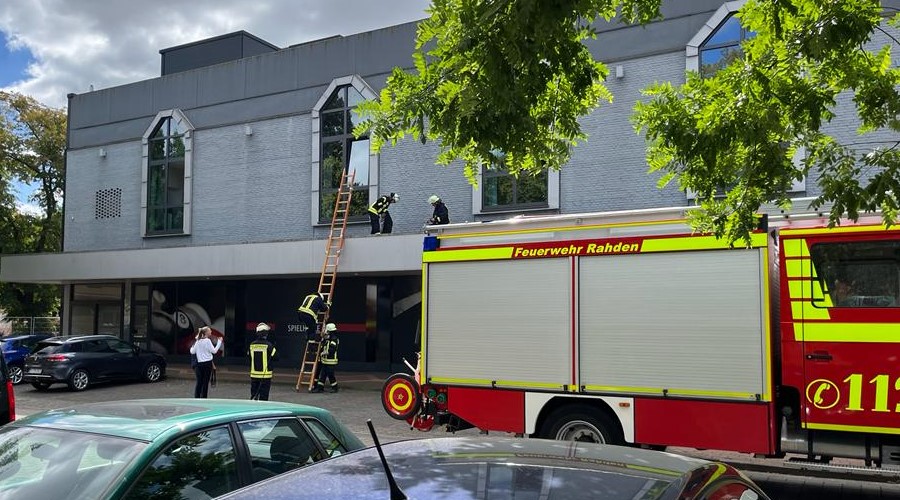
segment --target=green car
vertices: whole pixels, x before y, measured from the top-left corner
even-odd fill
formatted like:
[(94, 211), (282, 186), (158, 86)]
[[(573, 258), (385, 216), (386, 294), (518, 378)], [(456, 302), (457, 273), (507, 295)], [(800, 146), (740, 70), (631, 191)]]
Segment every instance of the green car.
[(308, 464), (364, 447), (363, 443), (324, 409), (280, 402), (215, 399), (145, 399), (87, 404), (39, 413), (0, 427), (0, 498), (43, 499), (208, 499)]

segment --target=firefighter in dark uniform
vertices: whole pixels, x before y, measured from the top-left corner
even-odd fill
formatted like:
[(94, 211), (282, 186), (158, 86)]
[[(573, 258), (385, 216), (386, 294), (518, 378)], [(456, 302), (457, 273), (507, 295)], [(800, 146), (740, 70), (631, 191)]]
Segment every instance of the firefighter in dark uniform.
[[(390, 205), (399, 201), (399, 195), (395, 193), (380, 196), (369, 208), (368, 211), (371, 227), (371, 234), (387, 234), (391, 233), (393, 224), (391, 216), (388, 210)], [(383, 225), (379, 222), (383, 218)]]
[(433, 206), (433, 216), (428, 222), (429, 225), (436, 225), (449, 224), (449, 212), (447, 207), (441, 199), (441, 198), (436, 195), (432, 195), (427, 201)]
[(265, 323), (259, 323), (256, 329), (257, 337), (249, 346), (248, 353), (250, 358), (251, 400), (268, 400), (273, 375), (271, 363), (276, 354), (276, 349), (274, 344), (267, 338), (270, 327)]
[(339, 341), (336, 337), (336, 327), (334, 323), (328, 323), (325, 327), (319, 353), (319, 361), (318, 378), (315, 387), (310, 391), (316, 393), (320, 393), (324, 392), (326, 379), (330, 380), (330, 392), (334, 393), (338, 392), (338, 384), (336, 379), (334, 370), (338, 362), (338, 353)]
[(320, 293), (306, 295), (298, 310), (299, 321), (306, 327), (307, 339), (312, 340), (317, 338), (318, 314), (330, 309), (330, 303), (325, 301), (324, 295)]

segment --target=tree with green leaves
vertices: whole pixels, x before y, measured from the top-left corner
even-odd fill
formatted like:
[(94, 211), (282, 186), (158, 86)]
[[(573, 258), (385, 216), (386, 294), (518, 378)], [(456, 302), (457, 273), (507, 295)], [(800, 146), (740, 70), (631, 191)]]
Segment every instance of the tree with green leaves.
[[(900, 204), (900, 72), (891, 62), (892, 46), (898, 45), (898, 12), (884, 9), (879, 0), (749, 0), (737, 14), (744, 28), (756, 34), (743, 44), (743, 56), (708, 78), (690, 73), (684, 86), (664, 82), (646, 89), (651, 101), (636, 105), (635, 124), (651, 140), (647, 158), (652, 171), (664, 172), (663, 183), (676, 179), (680, 187), (696, 192), (701, 208), (694, 222), (697, 227), (733, 241), (744, 239), (758, 225), (757, 211), (762, 204), (773, 203), (786, 208), (791, 204), (788, 192), (793, 182), (806, 178), (819, 184), (821, 193), (809, 208), (831, 205), (830, 222), (837, 225), (844, 216), (856, 221), (861, 213), (880, 211), (886, 224), (895, 222)], [(836, 116), (841, 98), (852, 98), (852, 105), (841, 108), (843, 121), (853, 111), (860, 127), (851, 141), (842, 142), (827, 130)], [(806, 150), (804, 161), (794, 161), (799, 151)]]
[[(55, 252), (61, 251), (61, 205), (65, 177), (64, 164), (66, 141), (66, 111), (45, 106), (32, 98), (14, 93), (0, 92), (0, 246), (4, 254)], [(41, 316), (57, 314), (59, 306), (60, 292), (57, 286), (12, 283), (0, 283), (0, 308), (10, 316)], [(22, 211), (16, 206), (15, 185), (16, 181), (37, 187), (29, 200), (40, 208), (40, 214)]]
[[(789, 204), (788, 192), (794, 180), (808, 178), (822, 187), (814, 207), (833, 204), (832, 220), (880, 209), (887, 221), (893, 221), (897, 213), (900, 176), (896, 143), (868, 144), (864, 138), (844, 145), (824, 131), (835, 116), (839, 96), (852, 94), (861, 133), (898, 131), (898, 76), (889, 47), (872, 47), (873, 35), (881, 35), (896, 45), (896, 32), (886, 28), (886, 13), (879, 0), (749, 0), (738, 14), (744, 27), (756, 33), (744, 46), (744, 55), (710, 77), (689, 74), (685, 85), (659, 84), (647, 89), (649, 101), (636, 107), (635, 126), (649, 139), (648, 161), (652, 171), (664, 172), (663, 183), (674, 181), (698, 195), (697, 227), (736, 242), (757, 226), (757, 211), (762, 203)], [(463, 159), (466, 175), (473, 183), (479, 167), (504, 168), (513, 173), (533, 174), (565, 166), (573, 146), (585, 138), (577, 119), (595, 110), (600, 101), (613, 98), (603, 83), (608, 69), (594, 58), (582, 42), (596, 35), (590, 24), (601, 19), (643, 24), (659, 17), (659, 0), (434, 0), (427, 19), (418, 25), (412, 71), (394, 70), (378, 99), (358, 107), (365, 119), (355, 129), (357, 135), (368, 130), (374, 149), (408, 136), (439, 141), (439, 165)], [(802, 147), (808, 154), (800, 166), (793, 159)], [(896, 15), (888, 25), (897, 27)]]

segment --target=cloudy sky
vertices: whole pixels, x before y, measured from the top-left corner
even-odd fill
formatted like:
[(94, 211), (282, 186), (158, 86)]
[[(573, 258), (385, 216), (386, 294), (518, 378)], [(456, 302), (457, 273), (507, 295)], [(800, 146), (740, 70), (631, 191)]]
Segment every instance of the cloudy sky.
[(91, 88), (100, 89), (159, 76), (161, 49), (243, 29), (273, 44), (282, 47), (339, 34), (346, 35), (424, 18), (428, 0), (210, 0), (137, 2), (129, 0), (0, 0), (0, 89), (17, 91), (31, 96), (48, 105), (63, 108), (68, 92), (83, 93)]

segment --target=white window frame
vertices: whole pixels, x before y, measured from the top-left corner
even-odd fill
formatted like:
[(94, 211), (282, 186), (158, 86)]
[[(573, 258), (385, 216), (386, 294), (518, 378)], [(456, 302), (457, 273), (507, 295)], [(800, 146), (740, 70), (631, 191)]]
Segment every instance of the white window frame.
[[(373, 100), (377, 98), (376, 92), (358, 75), (351, 75), (333, 79), (311, 111), (311, 127), (312, 133), (311, 156), (311, 225), (316, 226), (329, 225), (320, 221), (320, 150), (321, 146), (320, 135), (320, 111), (336, 88), (349, 84), (367, 100)], [(379, 171), (379, 154), (374, 153), (370, 145), (369, 154), (369, 190), (368, 197), (370, 201), (378, 197)]]
[[(141, 201), (140, 220), (142, 237), (162, 237), (191, 235), (192, 219), (191, 201), (192, 197), (192, 152), (193, 132), (195, 128), (183, 112), (179, 109), (169, 109), (158, 113), (142, 137), (142, 163), (141, 186)], [(184, 158), (184, 183), (183, 206), (183, 225), (181, 233), (161, 234), (147, 234), (148, 179), (149, 163), (149, 137), (164, 118), (171, 118), (185, 131), (183, 139), (185, 149)]]
[(483, 167), (480, 167), (476, 177), (477, 183), (472, 189), (472, 206), (473, 214), (478, 215), (482, 215), (502, 213), (512, 213), (559, 210), (560, 206), (560, 198), (559, 194), (560, 184), (560, 171), (551, 169), (547, 171), (548, 177), (547, 207), (521, 208), (513, 208), (498, 210), (484, 209), (483, 204), (481, 188), (484, 184)]

